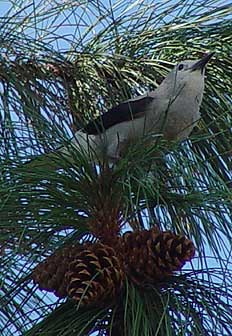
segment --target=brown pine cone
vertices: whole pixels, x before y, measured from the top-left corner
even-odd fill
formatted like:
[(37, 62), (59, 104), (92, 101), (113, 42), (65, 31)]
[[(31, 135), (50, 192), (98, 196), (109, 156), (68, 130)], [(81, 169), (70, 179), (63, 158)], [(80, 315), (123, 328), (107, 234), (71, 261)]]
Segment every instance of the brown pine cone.
[(115, 298), (116, 294), (119, 293), (122, 287), (125, 276), (123, 265), (121, 261), (117, 256), (113, 248), (101, 243), (97, 243), (90, 246), (88, 246), (79, 253), (77, 257), (73, 260), (69, 266), (69, 270), (66, 274), (66, 279), (68, 296), (83, 305), (98, 304), (110, 299)]
[(70, 263), (79, 252), (81, 247), (77, 246), (70, 246), (59, 250), (52, 255), (47, 258), (47, 259), (36, 266), (32, 273), (32, 278), (34, 282), (39, 285), (39, 288), (54, 293), (57, 297), (62, 298), (67, 296), (66, 286), (67, 287), (65, 276), (68, 269)]
[(125, 253), (125, 266), (127, 275), (137, 284), (150, 283), (154, 283), (163, 280), (182, 268), (186, 261), (189, 261), (193, 258), (195, 251), (192, 241), (183, 236), (175, 234), (169, 231), (162, 232), (155, 228), (154, 229), (127, 233), (123, 236)]

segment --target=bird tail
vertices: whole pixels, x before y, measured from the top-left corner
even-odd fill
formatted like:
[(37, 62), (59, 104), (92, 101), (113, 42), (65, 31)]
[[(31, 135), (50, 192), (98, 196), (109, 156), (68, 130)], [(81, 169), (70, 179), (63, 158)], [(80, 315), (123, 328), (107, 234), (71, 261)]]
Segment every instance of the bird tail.
[(72, 139), (66, 146), (62, 146), (51, 152), (40, 155), (25, 163), (25, 166), (30, 169), (35, 167), (39, 168), (40, 167), (48, 167), (53, 169), (57, 169), (67, 164), (71, 164), (75, 161), (75, 157), (86, 155), (92, 154), (94, 153), (96, 147), (93, 136), (89, 136), (85, 133), (78, 131)]

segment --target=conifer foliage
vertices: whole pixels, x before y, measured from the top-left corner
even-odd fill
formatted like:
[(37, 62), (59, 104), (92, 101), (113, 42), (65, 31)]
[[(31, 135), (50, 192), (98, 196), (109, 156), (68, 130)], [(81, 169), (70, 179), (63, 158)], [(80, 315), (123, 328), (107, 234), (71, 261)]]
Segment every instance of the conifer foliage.
[[(112, 0), (0, 1), (0, 255), (0, 336), (168, 336), (231, 335), (232, 315), (232, 277), (231, 254), (232, 230), (231, 146), (232, 142), (231, 91), (232, 60), (231, 55), (232, 36), (231, 5), (228, 1), (211, 0), (193, 1)], [(181, 143), (165, 141), (161, 135), (153, 135), (152, 145), (149, 136), (131, 143), (119, 161), (111, 164), (103, 154), (101, 159), (72, 145), (70, 138), (89, 121), (125, 100), (145, 93), (156, 88), (175, 63), (185, 59), (199, 59), (207, 52), (214, 52), (214, 56), (207, 67), (204, 98), (201, 108), (201, 118), (190, 137)], [(64, 146), (67, 151), (57, 152), (58, 146)]]

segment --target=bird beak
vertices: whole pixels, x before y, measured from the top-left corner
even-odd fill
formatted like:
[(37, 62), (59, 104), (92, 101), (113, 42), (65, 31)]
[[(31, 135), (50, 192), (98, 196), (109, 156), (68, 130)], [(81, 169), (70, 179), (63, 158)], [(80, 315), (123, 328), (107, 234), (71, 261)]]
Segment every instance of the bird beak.
[(193, 65), (191, 68), (191, 71), (200, 70), (201, 70), (202, 74), (203, 72), (203, 71), (206, 65), (212, 57), (214, 54), (214, 52), (207, 54), (201, 59), (194, 64)]

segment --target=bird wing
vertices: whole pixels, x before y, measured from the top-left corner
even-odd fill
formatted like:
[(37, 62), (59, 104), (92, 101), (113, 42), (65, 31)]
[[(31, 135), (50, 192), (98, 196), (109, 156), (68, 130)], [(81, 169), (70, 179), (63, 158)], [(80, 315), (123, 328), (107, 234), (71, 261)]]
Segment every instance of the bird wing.
[(143, 117), (145, 114), (148, 107), (154, 99), (154, 97), (147, 95), (143, 95), (145, 96), (140, 96), (133, 99), (128, 100), (110, 109), (105, 113), (101, 115), (94, 120), (88, 123), (83, 129), (84, 132), (90, 135), (96, 135), (102, 133), (109, 128), (120, 123), (124, 122)]

